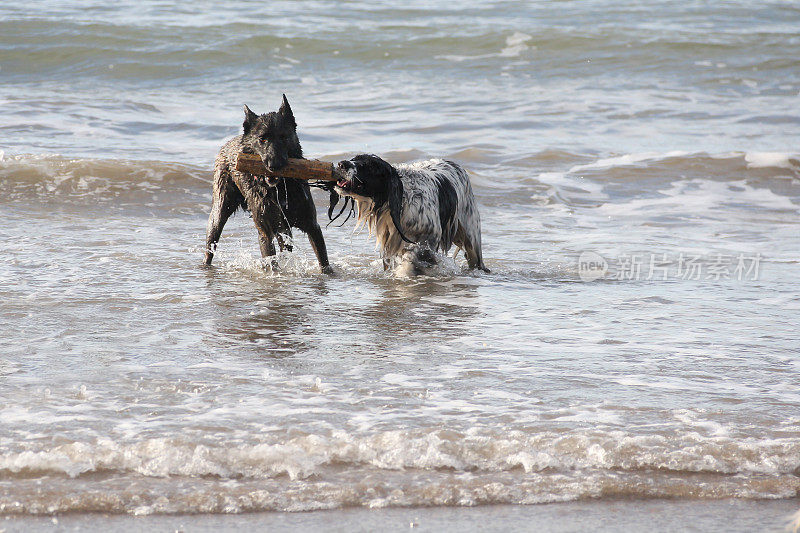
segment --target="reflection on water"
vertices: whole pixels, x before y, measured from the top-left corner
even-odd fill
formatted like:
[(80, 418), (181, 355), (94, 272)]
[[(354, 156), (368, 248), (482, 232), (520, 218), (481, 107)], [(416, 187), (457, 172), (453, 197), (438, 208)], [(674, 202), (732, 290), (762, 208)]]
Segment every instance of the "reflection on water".
[(210, 329), (202, 333), (206, 344), (222, 348), (236, 342), (247, 353), (255, 356), (284, 357), (306, 354), (314, 359), (327, 351), (354, 356), (390, 357), (396, 353), (401, 353), (414, 344), (444, 343), (467, 334), (472, 322), (481, 318), (480, 284), (459, 282), (458, 278), (447, 277), (400, 280), (379, 272), (352, 280), (346, 272), (332, 278), (299, 276), (295, 273), (264, 274), (261, 280), (253, 274), (248, 283), (236, 283), (236, 291), (230, 289), (229, 271), (219, 268), (203, 269), (206, 279), (206, 289), (212, 296), (207, 311), (214, 316)]
[(369, 343), (374, 345), (377, 353), (390, 354), (406, 345), (417, 342), (443, 343), (466, 333), (472, 320), (479, 316), (479, 296), (477, 286), (459, 285), (451, 280), (426, 280), (403, 281), (382, 279), (375, 282), (375, 288), (379, 291), (371, 304), (352, 309), (347, 317), (369, 333)]

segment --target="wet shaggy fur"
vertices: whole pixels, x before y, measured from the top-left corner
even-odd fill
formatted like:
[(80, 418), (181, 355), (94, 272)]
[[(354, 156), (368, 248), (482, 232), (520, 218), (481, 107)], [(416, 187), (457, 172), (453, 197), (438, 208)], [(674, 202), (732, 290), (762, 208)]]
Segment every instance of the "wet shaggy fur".
[(375, 234), (384, 259), (384, 267), (389, 268), (394, 260), (410, 261), (417, 273), (436, 262), (435, 251), (447, 252), (453, 244), (464, 250), (469, 267), (488, 271), (482, 259), (480, 218), (467, 172), (456, 163), (439, 159), (394, 166), (374, 155), (360, 155), (337, 164), (341, 177), (334, 189), (337, 193), (354, 199), (359, 223), (367, 225), (371, 233)]
[(324, 239), (317, 221), (316, 209), (307, 181), (287, 178), (280, 178), (268, 180), (235, 169), (236, 156), (241, 151), (258, 154), (269, 170), (278, 170), (287, 164), (288, 158), (303, 158), (302, 151), (296, 131), (296, 122), (285, 95), (279, 111), (257, 116), (245, 105), (245, 117), (243, 125), (243, 134), (230, 139), (221, 149), (215, 161), (212, 207), (208, 222), (204, 263), (210, 265), (223, 228), (229, 217), (239, 208), (249, 211), (257, 229), (262, 257), (274, 256), (276, 252), (273, 240), (277, 240), (281, 250), (292, 250), (291, 244), (285, 237), (291, 237), (291, 227), (297, 228), (306, 233), (323, 272), (331, 272)]

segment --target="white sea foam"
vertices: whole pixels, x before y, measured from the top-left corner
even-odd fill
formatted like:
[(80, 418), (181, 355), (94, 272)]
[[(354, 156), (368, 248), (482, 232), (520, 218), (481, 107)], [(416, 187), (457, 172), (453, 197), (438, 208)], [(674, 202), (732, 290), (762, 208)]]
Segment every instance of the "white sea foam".
[(744, 156), (749, 168), (764, 168), (773, 167), (791, 169), (800, 172), (800, 162), (798, 156), (789, 153), (773, 152), (747, 152)]
[(417, 380), (413, 376), (409, 376), (395, 373), (386, 373), (381, 380), (392, 385), (399, 385), (405, 387), (417, 387), (424, 386), (424, 384)]
[(730, 210), (736, 205), (758, 206), (767, 210), (782, 209), (792, 211), (800, 210), (788, 197), (777, 194), (768, 189), (749, 185), (745, 181), (733, 182), (722, 182), (707, 180), (693, 179), (674, 182), (667, 188), (660, 190), (661, 196), (654, 198), (634, 198), (619, 202), (607, 202), (598, 207), (599, 212), (612, 216), (629, 216), (649, 211), (656, 210), (663, 215), (667, 213), (681, 214), (694, 213), (711, 213), (713, 209), (721, 209), (727, 206)]
[(502, 57), (517, 57), (524, 51), (529, 49), (531, 47), (526, 43), (531, 40), (533, 36), (520, 32), (516, 32), (506, 39), (506, 47), (501, 50), (500, 55)]
[(126, 443), (105, 439), (0, 454), (0, 471), (23, 476), (57, 474), (75, 477), (94, 472), (112, 471), (158, 477), (175, 476), (217, 476), (221, 478), (272, 478), (285, 475), (292, 479), (305, 479), (333, 465), (369, 466), (380, 469), (395, 470), (411, 469), (432, 470), (450, 468), (460, 471), (505, 472), (520, 468), (529, 473), (550, 469), (563, 470), (584, 469), (617, 470), (667, 469), (682, 472), (703, 472), (711, 474), (752, 474), (771, 475), (790, 474), (800, 467), (800, 444), (794, 439), (732, 439), (719, 434), (720, 427), (714, 426), (710, 437), (691, 432), (675, 432), (671, 435), (633, 435), (620, 431), (583, 431), (563, 433), (514, 431), (499, 433), (476, 429), (465, 433), (446, 430), (407, 431), (401, 430), (355, 435), (339, 430), (326, 435), (309, 435), (280, 442), (246, 445), (198, 444), (177, 439), (158, 438)]
[(680, 151), (670, 151), (665, 153), (653, 152), (637, 153), (627, 154), (600, 159), (592, 163), (572, 166), (569, 170), (570, 173), (577, 173), (584, 170), (604, 169), (619, 166), (633, 165), (641, 162), (662, 160), (668, 158), (685, 157), (691, 154), (690, 152)]
[(535, 47), (531, 47), (526, 43), (532, 39), (530, 35), (520, 32), (516, 32), (506, 38), (506, 46), (501, 49), (499, 53), (490, 53), (471, 56), (459, 55), (440, 55), (435, 58), (442, 59), (458, 63), (470, 60), (493, 58), (510, 58), (519, 57), (525, 51)]

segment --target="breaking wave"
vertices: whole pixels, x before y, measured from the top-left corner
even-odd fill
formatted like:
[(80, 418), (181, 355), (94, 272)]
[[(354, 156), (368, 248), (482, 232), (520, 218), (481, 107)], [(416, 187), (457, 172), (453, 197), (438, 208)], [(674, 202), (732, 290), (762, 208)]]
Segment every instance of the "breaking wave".
[[(174, 439), (151, 439), (125, 444), (107, 440), (69, 443), (44, 449), (7, 452), (0, 456), (0, 513), (47, 513), (73, 511), (95, 511), (137, 513), (183, 512), (237, 512), (263, 510), (308, 510), (347, 506), (470, 505), (489, 503), (535, 503), (607, 496), (709, 498), (782, 498), (796, 496), (800, 487), (800, 443), (795, 439), (739, 439), (705, 437), (695, 433), (672, 435), (632, 435), (624, 432), (530, 433), (515, 431), (504, 434), (475, 429), (465, 432), (446, 430), (391, 431), (358, 436), (339, 431), (326, 435), (307, 435), (280, 442), (242, 445), (200, 444)], [(21, 497), (20, 487), (32, 486), (45, 477), (51, 481), (31, 499)], [(130, 480), (148, 478), (147, 484)]]
[[(444, 157), (460, 161), (473, 172), (472, 181), (478, 191), (490, 196), (496, 191), (506, 195), (509, 189), (538, 189), (555, 187), (554, 201), (579, 206), (586, 204), (587, 199), (574, 193), (581, 190), (595, 195), (595, 199), (605, 199), (603, 188), (610, 184), (626, 184), (625, 196), (633, 196), (650, 193), (656, 187), (679, 181), (702, 180), (732, 182), (743, 181), (772, 189), (782, 196), (795, 196), (800, 179), (800, 156), (786, 153), (739, 152), (720, 154), (674, 152), (631, 154), (599, 158), (593, 161), (567, 152), (546, 151), (519, 158), (507, 159), (490, 150), (475, 148), (462, 150)], [(153, 208), (163, 205), (172, 210), (206, 210), (210, 200), (211, 170), (203, 167), (169, 162), (122, 160), (77, 159), (54, 155), (4, 155), (0, 152), (0, 193), (5, 201), (35, 201), (43, 203), (98, 204), (112, 206), (145, 206)], [(389, 159), (395, 162), (424, 158), (425, 154), (412, 151), (387, 154)], [(530, 195), (526, 194), (516, 199), (523, 203), (530, 203)], [(338, 156), (322, 156), (332, 161)]]

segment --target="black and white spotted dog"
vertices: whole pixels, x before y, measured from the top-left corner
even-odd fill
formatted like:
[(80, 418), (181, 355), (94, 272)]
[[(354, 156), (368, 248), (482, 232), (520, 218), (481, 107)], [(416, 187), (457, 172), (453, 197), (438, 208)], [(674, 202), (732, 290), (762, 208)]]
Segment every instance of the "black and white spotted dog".
[[(480, 219), (468, 174), (463, 168), (453, 162), (437, 159), (394, 166), (374, 155), (359, 155), (349, 160), (338, 163), (337, 171), (341, 174), (334, 191), (340, 195), (352, 198), (356, 206), (358, 223), (366, 225), (371, 233), (375, 234), (387, 269), (395, 262), (412, 266), (414, 274), (419, 274), (437, 262), (435, 252), (447, 252), (453, 244), (464, 250), (469, 267), (489, 272), (482, 259)], [(338, 199), (333, 197), (332, 207)]]

